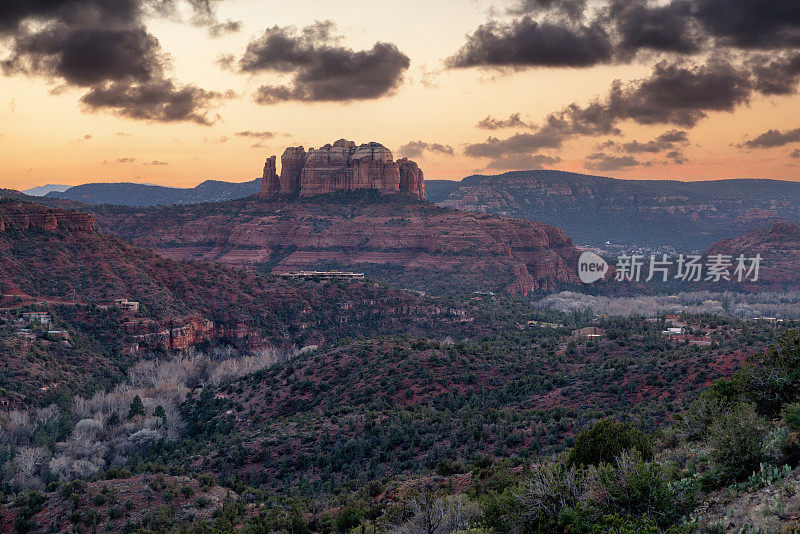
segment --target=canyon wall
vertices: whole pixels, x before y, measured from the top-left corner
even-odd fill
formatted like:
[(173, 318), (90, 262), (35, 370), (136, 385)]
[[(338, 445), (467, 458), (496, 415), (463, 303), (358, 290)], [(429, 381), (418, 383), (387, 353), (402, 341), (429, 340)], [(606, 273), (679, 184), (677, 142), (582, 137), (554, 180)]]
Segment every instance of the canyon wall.
[(317, 149), (310, 149), (306, 152), (303, 147), (288, 147), (281, 158), (282, 166), (280, 176), (276, 173), (274, 155), (267, 160), (263, 176), (262, 197), (267, 198), (277, 194), (307, 196), (360, 189), (374, 189), (384, 192), (406, 192), (425, 199), (424, 175), (417, 164), (406, 159), (395, 161), (391, 151), (379, 143), (371, 142), (357, 146), (354, 142), (342, 139)]
[(57, 231), (76, 232), (80, 231), (89, 232), (93, 231), (95, 227), (95, 220), (91, 215), (87, 214), (47, 208), (39, 205), (13, 201), (4, 201), (4, 205), (0, 215), (0, 232), (13, 231), (25, 231), (32, 230), (53, 232)]

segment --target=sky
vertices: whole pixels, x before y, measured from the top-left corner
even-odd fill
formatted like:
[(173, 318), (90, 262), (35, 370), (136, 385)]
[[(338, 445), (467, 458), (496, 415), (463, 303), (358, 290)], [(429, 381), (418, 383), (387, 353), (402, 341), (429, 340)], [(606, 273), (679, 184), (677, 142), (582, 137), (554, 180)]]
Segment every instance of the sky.
[(549, 168), (626, 178), (695, 180), (729, 178), (800, 179), (800, 2), (793, 0), (428, 0), (354, 2), (318, 0), (5, 0), (0, 7), (0, 187), (26, 189), (37, 185), (124, 181), (188, 187), (209, 179), (244, 181), (259, 177), (265, 158), (292, 146), (317, 147), (344, 137), (359, 143), (377, 141), (421, 164), (427, 179), (459, 179), (474, 173), (496, 174), (509, 170)]

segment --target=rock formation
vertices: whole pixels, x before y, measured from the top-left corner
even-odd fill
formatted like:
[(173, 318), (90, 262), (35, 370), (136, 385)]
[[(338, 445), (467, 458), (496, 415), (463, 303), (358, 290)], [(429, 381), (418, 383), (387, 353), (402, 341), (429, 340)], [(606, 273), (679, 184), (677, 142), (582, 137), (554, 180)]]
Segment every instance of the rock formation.
[(23, 202), (6, 201), (0, 207), (0, 232), (34, 230), (52, 232), (58, 231), (69, 232), (92, 232), (95, 227), (95, 220), (90, 214), (74, 212), (58, 209), (51, 209), (40, 205)]
[(374, 189), (384, 192), (407, 192), (421, 198), (425, 198), (424, 176), (416, 163), (405, 159), (395, 162), (391, 151), (379, 143), (372, 142), (358, 146), (353, 142), (342, 139), (317, 149), (310, 149), (307, 153), (303, 147), (288, 147), (281, 158), (282, 167), (277, 190), (270, 162), (274, 157), (267, 160), (264, 177), (262, 196), (266, 198), (278, 194), (309, 196), (330, 193), (343, 190)]
[(408, 192), (422, 198), (426, 198), (426, 190), (423, 172), (419, 167), (417, 163), (406, 158), (403, 158), (397, 161), (400, 173), (400, 190)]
[(306, 163), (307, 156), (305, 148), (301, 147), (290, 147), (285, 150), (281, 158), (282, 166), (280, 177), (280, 193), (287, 194), (294, 194), (300, 191), (301, 176)]
[[(120, 212), (106, 207), (95, 213), (101, 227), (170, 258), (224, 263), (233, 266), (282, 273), (305, 270), (340, 270), (364, 273), (371, 279), (392, 285), (436, 293), (470, 293), (474, 291), (488, 291), (522, 295), (578, 284), (577, 263), (580, 253), (563, 230), (540, 223), (444, 209), (425, 202), (395, 202), (389, 201), (324, 203), (308, 197), (290, 199), (276, 194), (270, 201), (248, 199), (205, 206), (193, 206)], [(410, 176), (414, 166), (402, 166)]]
[(262, 191), (265, 196), (270, 196), (280, 191), (280, 183), (276, 168), (276, 156), (272, 156), (266, 160), (262, 180)]
[(736, 263), (738, 256), (743, 255), (748, 259), (760, 255), (762, 259), (760, 263), (759, 278), (754, 283), (751, 278), (739, 282), (734, 278), (730, 283), (733, 287), (750, 291), (783, 291), (797, 288), (800, 283), (800, 275), (797, 258), (800, 257), (800, 229), (797, 225), (787, 221), (780, 220), (774, 222), (770, 228), (759, 228), (736, 238), (725, 239), (714, 244), (703, 253), (707, 257), (720, 254), (731, 257), (732, 262)]

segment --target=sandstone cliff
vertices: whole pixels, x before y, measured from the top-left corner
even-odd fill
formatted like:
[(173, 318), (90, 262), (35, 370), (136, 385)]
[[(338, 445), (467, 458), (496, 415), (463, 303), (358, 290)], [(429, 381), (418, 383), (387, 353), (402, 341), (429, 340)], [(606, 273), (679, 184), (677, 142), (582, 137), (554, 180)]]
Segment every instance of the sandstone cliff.
[(390, 198), (357, 202), (324, 202), (273, 197), (270, 201), (243, 200), (196, 208), (191, 206), (119, 211), (108, 208), (94, 212), (103, 228), (170, 258), (221, 262), (226, 264), (278, 273), (297, 270), (330, 269), (354, 270), (391, 285), (439, 293), (458, 293), (488, 291), (522, 295), (577, 283), (577, 250), (565, 232), (559, 228), (539, 223), (446, 209), (427, 203), (397, 202)]
[(385, 192), (407, 192), (420, 198), (425, 199), (424, 175), (415, 162), (404, 159), (395, 162), (391, 151), (379, 143), (372, 142), (358, 146), (353, 142), (342, 139), (317, 149), (310, 149), (307, 153), (303, 147), (288, 147), (281, 158), (282, 168), (278, 179), (274, 166), (274, 156), (268, 159), (264, 171), (262, 196), (266, 198), (279, 194), (306, 196), (361, 189), (373, 189)]
[(796, 289), (800, 281), (800, 272), (798, 272), (798, 263), (800, 259), (800, 229), (797, 225), (784, 221), (775, 221), (770, 229), (760, 228), (736, 238), (728, 239), (718, 242), (705, 251), (705, 256), (720, 254), (732, 256), (734, 262), (741, 253), (747, 258), (755, 257), (759, 253), (762, 257), (761, 266), (758, 281), (730, 282), (737, 288), (742, 288), (753, 291)]
[(95, 222), (91, 215), (84, 213), (72, 212), (59, 209), (52, 209), (36, 204), (7, 200), (3, 200), (0, 209), (0, 232), (11, 231), (24, 231), (33, 230), (53, 232), (57, 231), (76, 232), (90, 232), (94, 230)]

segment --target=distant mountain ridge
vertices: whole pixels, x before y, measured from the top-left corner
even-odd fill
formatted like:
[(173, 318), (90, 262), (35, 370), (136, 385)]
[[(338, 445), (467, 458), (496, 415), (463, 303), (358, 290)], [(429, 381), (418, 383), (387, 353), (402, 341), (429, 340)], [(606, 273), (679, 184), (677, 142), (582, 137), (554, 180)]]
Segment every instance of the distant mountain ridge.
[(45, 184), (47, 185), (38, 186), (28, 189), (22, 191), (22, 193), (32, 196), (44, 196), (51, 192), (62, 192), (74, 186), (72, 186), (61, 184)]
[(54, 191), (47, 193), (45, 197), (62, 199), (89, 204), (108, 204), (138, 207), (177, 204), (181, 205), (232, 200), (246, 197), (261, 191), (261, 178), (247, 182), (237, 183), (214, 180), (207, 180), (192, 188), (177, 188), (153, 185), (121, 182), (117, 183), (91, 183), (72, 187), (62, 192)]
[(741, 234), (779, 219), (800, 220), (800, 183), (774, 180), (750, 179), (686, 182), (667, 180), (625, 180), (552, 170), (512, 171), (496, 176), (474, 175), (457, 182), (434, 180), (426, 182), (429, 200), (442, 206), (538, 221), (563, 228), (579, 244), (601, 245), (607, 241), (618, 244), (657, 247), (669, 245), (682, 252), (704, 249), (719, 240)]

